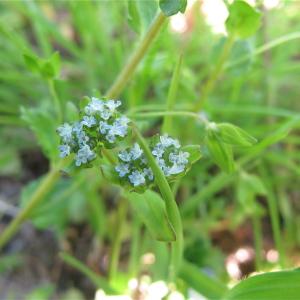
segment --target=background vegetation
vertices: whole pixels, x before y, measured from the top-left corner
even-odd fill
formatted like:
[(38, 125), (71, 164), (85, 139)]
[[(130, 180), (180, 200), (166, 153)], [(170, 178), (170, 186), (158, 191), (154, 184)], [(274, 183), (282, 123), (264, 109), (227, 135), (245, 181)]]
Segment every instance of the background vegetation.
[[(199, 299), (199, 293), (208, 299), (279, 299), (283, 296), (293, 300), (299, 291), (299, 272), (291, 271), (252, 278), (228, 293), (228, 288), (250, 273), (289, 269), (299, 266), (300, 228), (299, 183), (300, 72), (299, 49), (300, 27), (300, 1), (253, 1), (256, 8), (250, 13), (242, 8), (231, 14), (238, 14), (227, 26), (228, 35), (224, 35), (228, 8), (232, 1), (196, 1), (189, 4), (184, 14), (176, 14), (183, 1), (176, 1), (175, 12), (168, 1), (143, 1), (4, 1), (0, 2), (0, 138), (0, 222), (0, 248), (0, 299), (93, 299), (96, 289), (101, 300), (100, 293), (115, 294), (130, 294), (133, 299), (160, 299), (168, 294), (169, 298), (181, 295), (187, 299)], [(169, 245), (153, 239), (133, 205), (118, 199), (118, 188), (110, 183), (97, 168), (73, 172), (66, 161), (59, 161), (57, 127), (62, 121), (76, 119), (80, 98), (105, 95), (122, 99), (122, 109), (132, 116), (145, 136), (164, 131), (179, 139), (182, 144), (204, 144), (205, 126), (180, 113), (172, 118), (164, 116), (167, 110), (201, 113), (201, 117), (217, 123), (229, 122), (240, 127), (259, 140), (256, 145), (248, 149), (234, 148), (235, 167), (232, 171), (230, 157), (215, 158), (204, 146), (202, 159), (196, 163), (188, 174), (172, 186), (181, 215), (184, 235), (184, 262), (173, 284), (168, 284)], [(265, 293), (263, 298), (256, 294), (248, 294), (252, 286), (261, 286)], [(165, 17), (161, 11), (172, 15)]]

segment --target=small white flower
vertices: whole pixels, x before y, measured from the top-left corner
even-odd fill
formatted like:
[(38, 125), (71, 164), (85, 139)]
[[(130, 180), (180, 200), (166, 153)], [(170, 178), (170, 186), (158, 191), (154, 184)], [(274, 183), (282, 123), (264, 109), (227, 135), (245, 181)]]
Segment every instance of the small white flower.
[(169, 158), (170, 162), (174, 163), (175, 164), (181, 164), (186, 165), (188, 162), (188, 157), (191, 155), (187, 152), (183, 152), (181, 150), (178, 154), (172, 153), (170, 153)]
[(126, 125), (121, 124), (120, 119), (117, 119), (112, 125), (110, 129), (109, 134), (113, 135), (122, 136), (120, 137), (125, 137), (127, 133), (128, 126)]
[(91, 127), (95, 125), (96, 125), (96, 119), (92, 116), (84, 116), (82, 122), (81, 120), (81, 124), (90, 128)]
[(66, 123), (63, 124), (63, 125), (57, 128), (57, 132), (58, 132), (63, 142), (68, 143), (72, 141), (72, 126), (70, 124)]
[(165, 149), (161, 143), (158, 143), (158, 145), (157, 143), (152, 151), (152, 153), (155, 157), (160, 158), (162, 157), (165, 151)]
[(124, 177), (125, 175), (129, 173), (129, 165), (127, 164), (120, 164), (116, 166), (115, 169), (119, 174), (120, 177)]
[(85, 110), (84, 110), (87, 115), (94, 115), (100, 113), (103, 109), (104, 108), (103, 101), (98, 99), (94, 97), (92, 97), (91, 101), (85, 108)]
[(131, 147), (130, 153), (133, 160), (135, 160), (139, 158), (143, 153), (142, 149), (140, 147), (136, 142), (132, 148)]
[(72, 131), (76, 134), (76, 135), (81, 134), (81, 133), (83, 129), (83, 124), (80, 122), (75, 122), (73, 125)]
[(106, 139), (109, 143), (113, 143), (117, 140), (116, 139), (115, 135), (109, 134), (107, 136), (106, 134)]
[(79, 145), (79, 146), (83, 146), (84, 145), (89, 141), (89, 137), (87, 136), (83, 130), (81, 131), (76, 132), (77, 141)]
[(89, 145), (83, 145), (79, 150), (76, 156), (76, 160), (75, 162), (76, 166), (81, 166), (79, 165), (84, 164), (94, 159), (96, 155), (95, 154), (90, 148)]
[(111, 127), (112, 126), (106, 123), (107, 122), (100, 121), (99, 124), (99, 129), (100, 133), (105, 134), (106, 134)]
[(63, 158), (69, 155), (70, 155), (70, 151), (71, 149), (69, 145), (60, 145), (59, 148), (60, 153), (60, 157)]
[(144, 175), (140, 172), (139, 171), (135, 171), (133, 172), (132, 173), (132, 174), (128, 176), (129, 179), (131, 183), (135, 186), (143, 185), (145, 183), (145, 179)]
[(144, 168), (143, 171), (144, 176), (147, 177), (148, 177), (149, 180), (152, 181), (154, 177), (153, 173), (151, 169), (152, 168)]
[(121, 160), (125, 162), (129, 162), (131, 159), (131, 154), (124, 150), (125, 151), (120, 151), (118, 155), (118, 156)]
[(111, 116), (112, 114), (113, 113), (106, 109), (103, 109), (100, 113), (101, 118), (105, 120), (108, 120)]
[(160, 141), (163, 147), (167, 148), (168, 147), (172, 145), (174, 145), (175, 148), (180, 148), (180, 144), (178, 140), (176, 139), (174, 139), (170, 137), (166, 134), (162, 136), (160, 136)]
[(108, 108), (111, 113), (115, 112), (116, 108), (120, 106), (121, 105), (121, 101), (107, 100), (109, 101), (105, 101), (104, 103), (107, 108)]
[(183, 172), (185, 168), (185, 165), (180, 165), (174, 164), (173, 166), (168, 168), (167, 170), (168, 176), (171, 175), (175, 175)]

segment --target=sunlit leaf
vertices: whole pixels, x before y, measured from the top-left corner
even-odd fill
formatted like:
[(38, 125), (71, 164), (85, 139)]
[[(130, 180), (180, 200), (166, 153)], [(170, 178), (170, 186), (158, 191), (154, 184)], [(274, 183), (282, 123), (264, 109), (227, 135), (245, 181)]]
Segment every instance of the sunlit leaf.
[(229, 34), (235, 35), (241, 38), (247, 38), (255, 33), (260, 26), (261, 22), (261, 13), (244, 1), (238, 0), (232, 3), (229, 7), (229, 15), (226, 21), (226, 28)]

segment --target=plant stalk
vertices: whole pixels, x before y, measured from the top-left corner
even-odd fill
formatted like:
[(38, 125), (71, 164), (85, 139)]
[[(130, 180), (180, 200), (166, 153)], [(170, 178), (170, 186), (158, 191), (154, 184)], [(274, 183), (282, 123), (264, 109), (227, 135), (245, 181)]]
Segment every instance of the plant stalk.
[(119, 259), (122, 241), (122, 232), (126, 219), (128, 207), (128, 200), (123, 197), (122, 196), (119, 200), (118, 207), (116, 222), (116, 229), (113, 238), (113, 242), (110, 260), (109, 269), (109, 275), (110, 283), (111, 281), (112, 283), (116, 276)]
[(33, 210), (34, 210), (51, 188), (56, 182), (60, 176), (59, 170), (68, 164), (69, 160), (67, 159), (61, 161), (50, 171), (41, 184), (35, 192), (25, 208), (22, 210), (20, 212), (6, 228), (5, 228), (0, 237), (0, 249), (14, 236), (23, 222), (28, 219)]
[(233, 35), (229, 35), (224, 45), (221, 53), (216, 65), (214, 69), (211, 73), (208, 79), (204, 85), (202, 91), (200, 99), (196, 103), (194, 109), (194, 111), (198, 112), (202, 109), (211, 91), (214, 87), (223, 69), (225, 63), (229, 56), (235, 40), (235, 36)]
[(170, 221), (174, 228), (176, 236), (176, 241), (171, 243), (171, 262), (169, 272), (170, 280), (174, 280), (175, 277), (181, 265), (183, 252), (183, 231), (180, 213), (172, 192), (170, 187), (162, 171), (157, 164), (146, 142), (138, 130), (134, 125), (133, 130), (135, 134), (139, 144), (143, 151), (155, 176), (155, 181), (158, 186), (166, 205), (167, 214)]
[(63, 119), (62, 109), (61, 104), (59, 99), (55, 88), (54, 81), (53, 79), (48, 79), (48, 85), (49, 91), (53, 100), (53, 104), (57, 115), (58, 122), (59, 124), (62, 123)]
[(141, 41), (137, 49), (129, 59), (127, 63), (124, 67), (119, 75), (111, 87), (106, 93), (107, 97), (112, 98), (118, 96), (125, 86), (126, 84), (132, 76), (138, 64), (141, 60), (156, 36), (160, 30), (166, 19), (166, 16), (163, 15), (163, 13), (159, 13), (155, 19), (147, 32)]

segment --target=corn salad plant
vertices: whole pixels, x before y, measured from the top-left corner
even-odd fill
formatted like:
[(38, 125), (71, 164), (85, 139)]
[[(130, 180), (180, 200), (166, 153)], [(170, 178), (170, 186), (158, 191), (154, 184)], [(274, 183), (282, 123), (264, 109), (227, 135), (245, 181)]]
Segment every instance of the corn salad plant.
[[(31, 148), (34, 140), (49, 163), (49, 170), (23, 187), (17, 211), (0, 232), (0, 272), (18, 261), (10, 254), (10, 248), (28, 221), (38, 230), (51, 229), (58, 242), (59, 261), (90, 281), (94, 287), (95, 299), (121, 295), (136, 299), (203, 299), (298, 299), (300, 292), (300, 273), (289, 254), (299, 247), (299, 207), (291, 200), (298, 191), (294, 180), (299, 174), (297, 148), (297, 130), (300, 124), (300, 116), (290, 99), (297, 99), (297, 79), (286, 77), (290, 95), (286, 103), (280, 103), (276, 94), (285, 95), (278, 85), (280, 74), (291, 74), (298, 78), (297, 46), (292, 42), (300, 37), (300, 20), (290, 12), (298, 5), (284, 3), (282, 8), (299, 29), (288, 34), (283, 30), (290, 25), (286, 20), (273, 41), (269, 39), (269, 18), (279, 19), (278, 15), (270, 16), (263, 1), (251, 5), (245, 0), (220, 1), (227, 13), (224, 25), (227, 35), (214, 38), (199, 12), (202, 1), (188, 5), (187, 0), (138, 1), (116, 2), (84, 1), (58, 2), (1, 2), (1, 52), (3, 69), (0, 111), (1, 134), (3, 147), (1, 166), (11, 177), (20, 172), (18, 153)], [(251, 251), (243, 248), (224, 259), (226, 252), (214, 245), (214, 235), (221, 231), (221, 240), (229, 232), (238, 235), (246, 223), (251, 230)], [(67, 243), (67, 234), (70, 224), (87, 224), (92, 233), (92, 243), (88, 246), (92, 264)], [(54, 281), (50, 287), (34, 290), (28, 299), (51, 299), (59, 294), (59, 288)], [(252, 255), (253, 271), (261, 273), (244, 278), (236, 261), (243, 263)], [(185, 20), (187, 28), (179, 35), (168, 30), (176, 20)], [(272, 251), (263, 236), (267, 219), (272, 243)], [(233, 234), (224, 247), (236, 250), (234, 244), (236, 239)], [(289, 42), (292, 46), (284, 53), (276, 50)], [(267, 258), (276, 253), (276, 264)], [(66, 294), (65, 299), (74, 299), (74, 294)], [(76, 291), (81, 299), (85, 299), (81, 291)], [(244, 239), (250, 238), (244, 229)], [(12, 86), (17, 81), (18, 89)]]

